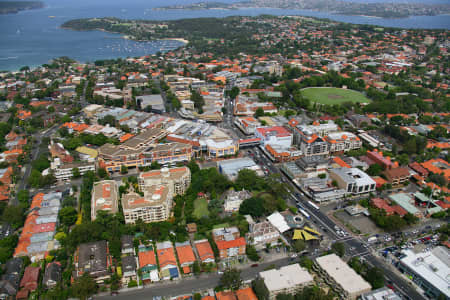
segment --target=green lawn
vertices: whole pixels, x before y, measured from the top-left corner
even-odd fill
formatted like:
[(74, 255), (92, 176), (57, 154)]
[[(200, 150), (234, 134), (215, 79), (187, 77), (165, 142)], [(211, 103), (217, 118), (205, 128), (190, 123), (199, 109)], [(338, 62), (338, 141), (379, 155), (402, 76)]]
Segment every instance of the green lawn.
[(330, 88), (326, 87), (324, 88), (306, 88), (301, 91), (303, 96), (313, 102), (329, 105), (336, 104), (341, 104), (345, 102), (351, 102), (358, 103), (356, 102), (364, 103), (368, 103), (371, 101), (362, 94), (362, 93), (352, 90), (336, 88)]
[(194, 202), (194, 211), (193, 213), (195, 217), (200, 219), (201, 218), (205, 216), (209, 216), (209, 213), (207, 201), (205, 198), (197, 198)]

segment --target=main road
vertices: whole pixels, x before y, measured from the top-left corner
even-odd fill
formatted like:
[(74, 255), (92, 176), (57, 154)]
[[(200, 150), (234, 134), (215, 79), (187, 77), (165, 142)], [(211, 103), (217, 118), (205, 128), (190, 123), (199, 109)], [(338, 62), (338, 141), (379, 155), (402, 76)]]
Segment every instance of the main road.
[[(181, 295), (185, 295), (208, 290), (218, 286), (221, 275), (214, 273), (207, 274), (196, 277), (187, 278), (176, 281), (171, 281), (152, 284), (142, 289), (139, 289), (123, 292), (116, 296), (104, 295), (95, 296), (96, 299), (119, 299), (127, 300), (131, 299), (136, 300), (147, 300), (153, 297), (159, 296), (167, 298)], [(258, 273), (270, 266), (280, 267), (290, 264), (290, 258), (284, 258), (282, 259), (260, 264), (256, 267), (252, 267), (241, 270), (241, 278), (245, 281), (251, 280), (257, 277)]]

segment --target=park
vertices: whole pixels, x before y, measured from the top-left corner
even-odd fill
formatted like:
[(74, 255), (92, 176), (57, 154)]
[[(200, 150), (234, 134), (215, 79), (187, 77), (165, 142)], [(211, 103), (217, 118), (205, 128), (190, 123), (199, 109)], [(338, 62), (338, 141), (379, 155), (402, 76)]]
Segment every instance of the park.
[(361, 93), (356, 91), (341, 88), (325, 87), (318, 87), (314, 88), (306, 88), (301, 90), (302, 96), (308, 99), (313, 102), (327, 105), (340, 104), (347, 102), (358, 103), (368, 103), (371, 101)]

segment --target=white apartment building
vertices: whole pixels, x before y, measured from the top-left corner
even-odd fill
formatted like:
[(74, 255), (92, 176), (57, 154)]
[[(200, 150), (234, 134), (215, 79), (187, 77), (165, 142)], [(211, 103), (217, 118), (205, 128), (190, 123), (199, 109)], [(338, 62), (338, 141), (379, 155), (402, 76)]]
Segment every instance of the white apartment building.
[(93, 188), (91, 200), (91, 221), (95, 220), (98, 211), (106, 211), (113, 214), (118, 211), (118, 188), (117, 183), (113, 180), (105, 180), (94, 183)]
[(350, 132), (344, 132), (336, 132), (328, 134), (325, 139), (329, 144), (329, 151), (333, 153), (334, 152), (346, 152), (350, 150), (358, 149), (362, 147), (362, 142), (360, 138)]

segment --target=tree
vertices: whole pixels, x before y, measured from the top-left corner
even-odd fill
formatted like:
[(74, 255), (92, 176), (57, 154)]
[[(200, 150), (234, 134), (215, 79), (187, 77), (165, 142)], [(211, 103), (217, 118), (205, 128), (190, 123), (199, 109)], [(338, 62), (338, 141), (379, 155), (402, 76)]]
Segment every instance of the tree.
[(306, 246), (305, 242), (303, 240), (299, 239), (295, 241), (294, 240), (293, 247), (296, 252), (303, 252), (301, 251), (305, 250)]
[(108, 176), (108, 172), (104, 169), (106, 168), (99, 168), (97, 172), (98, 176), (103, 179), (103, 178), (107, 178)]
[(372, 267), (374, 268), (369, 268), (366, 274), (365, 279), (371, 284), (372, 288), (373, 289), (377, 289), (383, 287), (385, 283), (384, 276), (382, 270), (376, 267)]
[(246, 248), (246, 253), (249, 259), (253, 261), (258, 261), (260, 258), (254, 246), (252, 245), (247, 245)]
[(128, 172), (128, 167), (124, 165), (122, 165), (120, 171), (121, 174), (127, 174)]
[(251, 198), (244, 200), (241, 204), (239, 209), (239, 213), (242, 215), (246, 215), (248, 214), (254, 217), (259, 217), (263, 216), (266, 212), (266, 208), (264, 206), (264, 201), (262, 198), (256, 197), (251, 197)]
[(22, 226), (23, 225), (24, 217), (23, 210), (20, 206), (16, 206), (10, 205), (5, 208), (2, 215), (2, 221), (7, 222), (14, 228), (18, 228)]
[(66, 226), (70, 226), (74, 224), (76, 222), (78, 215), (77, 217), (77, 212), (75, 208), (70, 206), (68, 206), (63, 208), (62, 208), (59, 213), (59, 219), (61, 223), (62, 224)]
[(269, 292), (262, 278), (258, 278), (252, 281), (252, 288), (256, 295), (258, 300), (269, 300), (269, 296), (270, 296)]
[(234, 99), (239, 95), (240, 91), (239, 87), (235, 86), (229, 91), (229, 95), (231, 99)]
[(79, 178), (81, 176), (79, 168), (75, 167), (77, 168), (73, 168), (72, 171), (73, 178)]
[(331, 248), (334, 253), (341, 257), (343, 257), (345, 253), (345, 245), (341, 242), (334, 242), (336, 243), (332, 244)]
[(193, 271), (195, 275), (198, 275), (201, 271), (199, 262), (196, 260), (193, 265)]
[(257, 118), (264, 116), (264, 114), (265, 114), (263, 109), (264, 108), (258, 107), (255, 112), (254, 116)]
[(18, 201), (21, 203), (28, 205), (29, 199), (29, 191), (27, 190), (20, 190), (17, 195)]
[(234, 291), (239, 289), (240, 288), (242, 284), (242, 280), (240, 275), (241, 271), (234, 268), (230, 269), (228, 269), (224, 271), (224, 273), (220, 279), (219, 284), (219, 286), (225, 289), (229, 289)]
[(90, 277), (88, 273), (86, 272), (80, 277), (76, 279), (72, 286), (72, 292), (73, 296), (80, 298), (81, 300), (85, 300), (86, 299), (97, 292), (97, 285), (94, 280)]
[(371, 176), (376, 176), (380, 175), (383, 170), (383, 169), (379, 164), (375, 163), (371, 165), (370, 165), (368, 169), (367, 170), (367, 174)]

